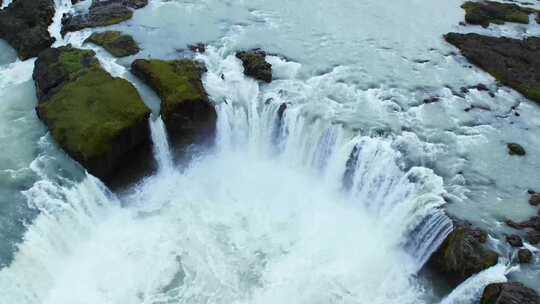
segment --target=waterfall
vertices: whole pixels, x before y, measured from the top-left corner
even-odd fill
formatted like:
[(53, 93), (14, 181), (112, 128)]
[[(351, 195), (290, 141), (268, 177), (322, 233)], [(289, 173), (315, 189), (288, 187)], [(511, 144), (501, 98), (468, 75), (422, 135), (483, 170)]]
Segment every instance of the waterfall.
[(161, 116), (154, 119), (150, 118), (149, 117), (149, 121), (153, 146), (154, 157), (158, 165), (158, 172), (167, 172), (172, 171), (174, 167), (173, 160), (170, 149), (167, 135), (165, 126)]

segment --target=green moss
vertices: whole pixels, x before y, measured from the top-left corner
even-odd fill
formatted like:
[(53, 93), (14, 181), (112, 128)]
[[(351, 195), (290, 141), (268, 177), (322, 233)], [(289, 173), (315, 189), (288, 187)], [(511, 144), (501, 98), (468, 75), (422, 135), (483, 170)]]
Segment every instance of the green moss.
[(487, 27), (490, 23), (497, 24), (503, 24), (506, 22), (510, 22), (528, 24), (529, 22), (529, 15), (540, 11), (533, 9), (519, 6), (514, 4), (510, 4), (490, 1), (483, 1), (481, 2), (467, 2), (462, 5), (462, 7), (465, 11), (465, 20), (471, 24), (478, 24)]
[(166, 116), (172, 112), (180, 104), (185, 102), (207, 100), (207, 96), (200, 80), (202, 72), (202, 68), (197, 62), (190, 60), (165, 61), (161, 60), (139, 60), (134, 63), (135, 70), (143, 71), (144, 77), (156, 91), (163, 101), (161, 109), (162, 115)]
[(135, 54), (139, 52), (139, 48), (136, 42), (131, 36), (123, 34), (118, 31), (108, 31), (99, 33), (94, 33), (84, 42), (89, 42), (101, 46), (114, 56), (119, 57), (123, 57)]
[[(39, 105), (39, 111), (41, 116), (49, 126), (56, 141), (73, 153), (80, 156), (84, 160), (89, 160), (111, 150), (113, 140), (123, 131), (137, 124), (146, 119), (150, 112), (144, 104), (135, 88), (126, 80), (114, 78), (99, 67), (92, 67), (81, 75), (74, 81), (67, 83), (60, 92), (55, 95), (48, 101)], [(70, 67), (76, 67), (76, 61), (69, 60)], [(75, 58), (67, 56), (71, 59)]]

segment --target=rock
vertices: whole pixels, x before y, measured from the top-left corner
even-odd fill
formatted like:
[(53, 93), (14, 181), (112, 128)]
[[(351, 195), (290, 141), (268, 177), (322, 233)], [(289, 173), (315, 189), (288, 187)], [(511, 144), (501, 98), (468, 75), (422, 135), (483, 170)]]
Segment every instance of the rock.
[(509, 283), (497, 283), (489, 284), (484, 290), (481, 300), (481, 304), (540, 304), (540, 299), (537, 294), (534, 290), (527, 287), (520, 283), (514, 282)]
[(48, 27), (52, 22), (55, 12), (54, 0), (18, 0), (13, 2), (6, 8), (0, 11), (0, 39), (6, 40), (17, 52), (20, 59), (25, 60), (29, 58), (37, 56), (41, 51), (51, 46), (55, 39), (49, 35)]
[(497, 24), (503, 24), (506, 22), (510, 22), (528, 24), (529, 22), (529, 15), (537, 12), (536, 10), (519, 6), (515, 4), (509, 4), (491, 1), (471, 2), (470, 1), (463, 4), (462, 7), (466, 12), (465, 21), (470, 24), (480, 25), (484, 27), (488, 27), (490, 23)]
[(254, 50), (238, 52), (236, 55), (242, 62), (244, 69), (244, 74), (253, 78), (259, 80), (269, 83), (272, 81), (272, 65), (266, 62), (266, 53), (259, 49), (254, 49)]
[(533, 193), (535, 194), (532, 194), (529, 200), (529, 204), (533, 206), (539, 206), (540, 204), (540, 194), (536, 193)]
[(527, 264), (531, 262), (533, 256), (531, 251), (527, 249), (520, 249), (518, 252), (518, 259), (521, 264)]
[(507, 242), (513, 247), (522, 247), (523, 245), (523, 243), (521, 237), (517, 235), (511, 235), (506, 237)]
[(39, 117), (47, 126), (55, 140), (71, 157), (77, 161), (92, 174), (107, 181), (119, 167), (133, 156), (139, 148), (149, 145), (150, 139), (148, 119), (150, 111), (143, 102), (136, 89), (126, 80), (113, 77), (102, 69), (93, 51), (76, 49), (68, 46), (59, 48), (51, 48), (40, 53), (35, 65), (33, 76), (36, 86), (39, 103), (36, 109)]
[(536, 245), (540, 243), (540, 231), (536, 231), (532, 230), (534, 231), (528, 231), (527, 234), (527, 242), (528, 242), (533, 245)]
[(540, 216), (533, 216), (535, 217), (531, 217), (529, 220), (522, 222), (518, 223), (511, 220), (507, 220), (506, 223), (509, 226), (516, 229), (520, 229), (531, 228), (540, 231)]
[(511, 155), (523, 156), (526, 155), (526, 152), (524, 148), (520, 145), (516, 143), (509, 143), (507, 144), (508, 152)]
[(430, 267), (436, 272), (445, 276), (448, 281), (453, 284), (459, 284), (471, 276), (479, 272), (497, 264), (498, 259), (498, 255), (493, 251), (486, 249), (483, 244), (486, 240), (488, 234), (478, 229), (476, 229), (465, 223), (456, 223), (454, 231), (451, 233), (440, 247), (432, 256), (429, 261)]
[(103, 1), (97, 0), (93, 0), (87, 14), (75, 15), (65, 14), (62, 19), (62, 34), (64, 35), (68, 32), (77, 31), (85, 28), (89, 28), (107, 26), (115, 24), (131, 19), (133, 15), (132, 9), (142, 8), (148, 4), (148, 0), (107, 0)]
[(440, 101), (440, 97), (436, 96), (431, 96), (433, 97), (425, 98), (423, 101), (424, 105), (425, 104), (435, 103)]
[(189, 50), (196, 53), (205, 53), (206, 49), (206, 45), (203, 43), (199, 43), (192, 45), (188, 45)]
[(530, 37), (523, 40), (514, 39), (503, 37), (492, 37), (475, 34), (466, 34), (450, 33), (445, 35), (445, 40), (460, 49), (462, 54), (471, 62), (492, 75), (501, 83), (513, 88), (528, 98), (535, 101), (540, 102), (540, 38), (536, 37)]
[(156, 60), (146, 60), (138, 59), (133, 62), (131, 66), (134, 74), (153, 89), (154, 89), (161, 99), (161, 114), (167, 128), (168, 133), (173, 143), (190, 144), (194, 142), (205, 141), (209, 139), (213, 140), (215, 133), (217, 114), (214, 107), (210, 102), (202, 84), (201, 78), (205, 70), (204, 65), (192, 60), (176, 60), (172, 61)]
[(105, 31), (107, 32), (94, 33), (84, 42), (89, 42), (101, 46), (114, 56), (117, 57), (124, 57), (136, 54), (140, 51), (138, 45), (132, 37), (128, 35), (123, 34), (118, 31)]

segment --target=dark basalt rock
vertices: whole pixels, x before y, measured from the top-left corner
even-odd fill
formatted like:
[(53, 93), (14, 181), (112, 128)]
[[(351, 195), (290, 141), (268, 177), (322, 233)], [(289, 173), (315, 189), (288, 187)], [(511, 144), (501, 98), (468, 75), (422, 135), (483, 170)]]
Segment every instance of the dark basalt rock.
[(153, 89), (154, 89), (161, 99), (161, 114), (172, 142), (180, 146), (207, 141), (213, 141), (216, 126), (217, 114), (204, 89), (201, 78), (206, 68), (198, 62), (191, 60), (176, 60), (172, 61), (156, 60), (146, 60), (138, 59), (133, 62), (131, 66), (134, 74)]
[(481, 300), (481, 304), (540, 304), (540, 299), (537, 294), (533, 289), (527, 287), (520, 283), (513, 282), (511, 283), (499, 283), (489, 284), (484, 290)]
[(526, 155), (526, 152), (524, 148), (520, 145), (516, 143), (509, 143), (507, 144), (508, 152), (511, 155), (523, 156)]
[(148, 119), (150, 111), (144, 104), (136, 89), (126, 80), (113, 77), (102, 68), (97, 60), (93, 51), (76, 49), (69, 46), (65, 47), (47, 49), (40, 54), (36, 62), (33, 76), (36, 86), (39, 103), (36, 109), (39, 117), (47, 126), (55, 140), (64, 150), (69, 155), (95, 176), (108, 181), (115, 171), (135, 155), (139, 149), (145, 149), (150, 143)]
[(244, 69), (244, 74), (253, 78), (259, 80), (269, 83), (272, 81), (272, 65), (265, 61), (266, 56), (265, 52), (259, 49), (238, 52), (236, 55), (242, 62)]
[(493, 76), (501, 83), (513, 88), (528, 98), (535, 101), (540, 102), (540, 38), (536, 37), (531, 37), (521, 40), (502, 37), (492, 37), (475, 34), (468, 34), (450, 33), (445, 35), (445, 40), (460, 49), (463, 56), (473, 63)]
[(129, 35), (125, 35), (118, 31), (105, 31), (107, 32), (94, 33), (84, 42), (89, 42), (101, 46), (114, 56), (117, 57), (124, 57), (136, 54), (140, 51), (138, 45), (133, 38)]
[(520, 249), (518, 252), (518, 259), (521, 264), (526, 264), (531, 262), (533, 256), (531, 251), (527, 249)]
[(529, 22), (529, 15), (537, 12), (536, 10), (519, 6), (515, 4), (510, 4), (490, 1), (472, 2), (468, 1), (461, 6), (466, 12), (465, 21), (470, 24), (480, 25), (484, 27), (488, 27), (490, 23), (497, 24), (503, 24), (506, 22), (510, 22), (528, 24)]
[(523, 243), (521, 237), (517, 235), (511, 235), (506, 237), (507, 242), (513, 247), (522, 247), (523, 245)]
[(133, 15), (132, 9), (142, 8), (148, 4), (148, 0), (107, 0), (103, 1), (97, 0), (93, 0), (93, 2), (89, 9), (88, 13), (79, 15), (75, 15), (65, 14), (62, 19), (62, 34), (66, 34), (68, 32), (77, 31), (85, 28), (89, 28), (107, 26), (119, 23), (131, 19)]
[(483, 244), (487, 240), (487, 235), (484, 231), (474, 228), (469, 224), (465, 223), (455, 223), (455, 229), (447, 238), (436, 252), (432, 256), (429, 261), (429, 267), (437, 273), (441, 274), (452, 284), (459, 284), (471, 276), (479, 272), (497, 264), (498, 256), (495, 252), (485, 248)]
[(41, 51), (51, 46), (54, 40), (49, 33), (48, 28), (52, 21), (55, 11), (54, 0), (18, 0), (13, 2), (6, 8), (0, 11), (0, 39), (6, 40), (17, 52), (20, 59), (25, 60), (29, 58), (37, 56)]
[(540, 194), (536, 193), (533, 193), (535, 194), (532, 194), (529, 200), (529, 204), (533, 206), (539, 206), (540, 204)]

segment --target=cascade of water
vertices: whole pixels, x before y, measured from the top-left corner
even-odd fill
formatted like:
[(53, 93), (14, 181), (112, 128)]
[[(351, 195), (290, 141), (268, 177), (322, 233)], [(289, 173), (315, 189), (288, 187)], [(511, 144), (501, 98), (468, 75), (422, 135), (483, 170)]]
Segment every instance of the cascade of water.
[(151, 132), (151, 136), (153, 145), (154, 157), (158, 165), (158, 172), (167, 172), (172, 171), (174, 167), (173, 160), (170, 149), (167, 135), (165, 126), (161, 116), (154, 119), (150, 118), (149, 121)]

